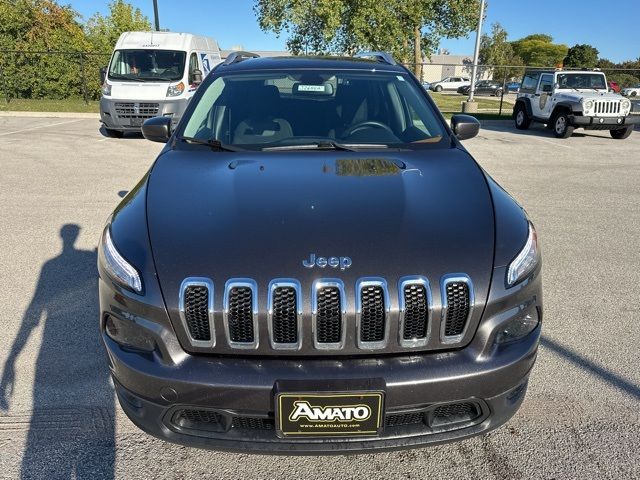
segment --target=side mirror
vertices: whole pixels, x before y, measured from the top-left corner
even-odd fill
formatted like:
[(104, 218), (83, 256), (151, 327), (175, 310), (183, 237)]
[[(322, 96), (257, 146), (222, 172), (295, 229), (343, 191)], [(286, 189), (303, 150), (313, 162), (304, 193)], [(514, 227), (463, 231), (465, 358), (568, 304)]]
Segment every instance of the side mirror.
[(553, 86), (551, 85), (543, 85), (543, 93), (552, 93), (553, 89)]
[(107, 67), (100, 67), (99, 71), (100, 73), (100, 83), (102, 86), (105, 82), (107, 74)]
[(466, 140), (475, 137), (479, 132), (480, 128), (480, 124), (478, 120), (472, 116), (461, 114), (456, 114), (451, 119), (451, 127), (454, 133), (459, 140)]
[(155, 142), (166, 143), (171, 135), (171, 123), (172, 119), (169, 117), (159, 116), (161, 117), (154, 117), (146, 120), (142, 126), (142, 135), (148, 140)]
[(202, 83), (203, 79), (203, 75), (201, 70), (196, 69), (191, 73), (190, 77), (190, 84), (198, 85)]

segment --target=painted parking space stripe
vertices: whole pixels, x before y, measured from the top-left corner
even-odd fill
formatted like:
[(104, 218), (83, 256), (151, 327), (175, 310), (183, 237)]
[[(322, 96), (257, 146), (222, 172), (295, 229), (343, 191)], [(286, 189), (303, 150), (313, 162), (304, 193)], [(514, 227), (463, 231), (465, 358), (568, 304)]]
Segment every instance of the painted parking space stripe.
[(46, 124), (32, 127), (13, 131), (8, 132), (0, 133), (0, 136), (6, 136), (15, 134), (34, 130), (43, 128), (47, 128), (57, 126), (74, 123), (81, 121), (83, 119), (76, 119), (68, 121), (59, 122), (51, 124)]

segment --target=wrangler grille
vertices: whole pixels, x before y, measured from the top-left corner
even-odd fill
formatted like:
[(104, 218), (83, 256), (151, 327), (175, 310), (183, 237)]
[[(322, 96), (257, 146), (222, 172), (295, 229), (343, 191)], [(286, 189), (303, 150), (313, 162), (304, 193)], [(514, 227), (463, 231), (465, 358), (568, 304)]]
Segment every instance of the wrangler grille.
[(470, 300), (469, 287), (466, 282), (456, 281), (451, 281), (446, 284), (446, 302), (447, 304), (445, 322), (445, 337), (452, 337), (461, 335), (465, 328), (470, 311)]
[(253, 293), (251, 287), (232, 287), (228, 293), (228, 321), (229, 337), (232, 342), (241, 343), (254, 343), (253, 304)]
[(615, 100), (614, 101), (608, 100), (595, 100), (594, 110), (596, 114), (601, 114), (606, 115), (608, 114), (615, 115), (620, 113), (621, 106), (619, 101)]
[(423, 339), (427, 336), (428, 306), (427, 292), (424, 285), (416, 284), (405, 285), (403, 293), (405, 306), (404, 317), (404, 323), (402, 336), (404, 340)]
[(362, 286), (360, 294), (361, 307), (360, 322), (360, 342), (379, 342), (384, 340), (385, 336), (386, 310), (383, 286), (377, 285), (371, 285), (369, 286)]
[(196, 285), (198, 286), (187, 286), (184, 292), (184, 316), (191, 339), (198, 341), (211, 341), (211, 334), (209, 320), (209, 289), (205, 286)]
[(159, 110), (159, 103), (116, 103), (115, 106), (116, 114), (121, 118), (144, 118), (144, 119), (153, 117), (158, 115)]
[(338, 287), (330, 286), (319, 288), (317, 295), (316, 334), (316, 341), (321, 344), (339, 343), (342, 338), (342, 315), (341, 294)]
[(272, 309), (272, 327), (273, 343), (294, 344), (298, 342), (298, 324), (297, 293), (295, 287), (278, 287), (273, 290)]

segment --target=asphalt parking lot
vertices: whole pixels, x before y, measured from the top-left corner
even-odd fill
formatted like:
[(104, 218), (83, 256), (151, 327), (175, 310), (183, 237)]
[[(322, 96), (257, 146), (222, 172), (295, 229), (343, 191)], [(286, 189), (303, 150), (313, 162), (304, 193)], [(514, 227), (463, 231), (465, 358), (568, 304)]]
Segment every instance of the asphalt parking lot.
[(612, 140), (607, 132), (577, 133), (569, 140), (558, 140), (540, 126), (526, 132), (515, 131), (509, 123), (490, 123), (466, 145), (485, 169), (526, 207), (541, 237), (544, 260), (545, 316), (542, 345), (525, 403), (510, 423), (487, 435), (458, 443), (409, 451), (369, 455), (329, 457), (280, 457), (237, 455), (192, 449), (162, 442), (144, 434), (126, 419), (115, 400), (97, 330), (96, 244), (107, 217), (124, 191), (130, 190), (147, 169), (162, 146), (136, 137), (113, 139), (100, 135), (96, 118), (0, 118), (0, 306), (0, 478), (113, 478), (286, 478), (343, 479), (448, 478), (640, 479), (640, 243), (640, 130), (624, 141)]

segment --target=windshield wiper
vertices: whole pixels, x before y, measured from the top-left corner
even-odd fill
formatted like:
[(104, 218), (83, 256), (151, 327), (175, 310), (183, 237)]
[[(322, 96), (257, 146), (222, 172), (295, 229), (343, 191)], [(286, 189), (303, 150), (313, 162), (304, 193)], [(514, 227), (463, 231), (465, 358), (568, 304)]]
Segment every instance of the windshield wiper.
[(212, 150), (217, 151), (234, 152), (238, 152), (247, 151), (244, 149), (228, 145), (222, 143), (218, 140), (214, 139), (202, 139), (191, 137), (180, 137), (180, 140), (196, 144), (205, 145), (209, 146)]
[(333, 141), (324, 141), (307, 144), (274, 146), (275, 147), (266, 147), (261, 150), (266, 151), (276, 151), (299, 150), (332, 150), (349, 151), (353, 152), (362, 149), (375, 149), (388, 148), (388, 146), (384, 144), (346, 144)]

